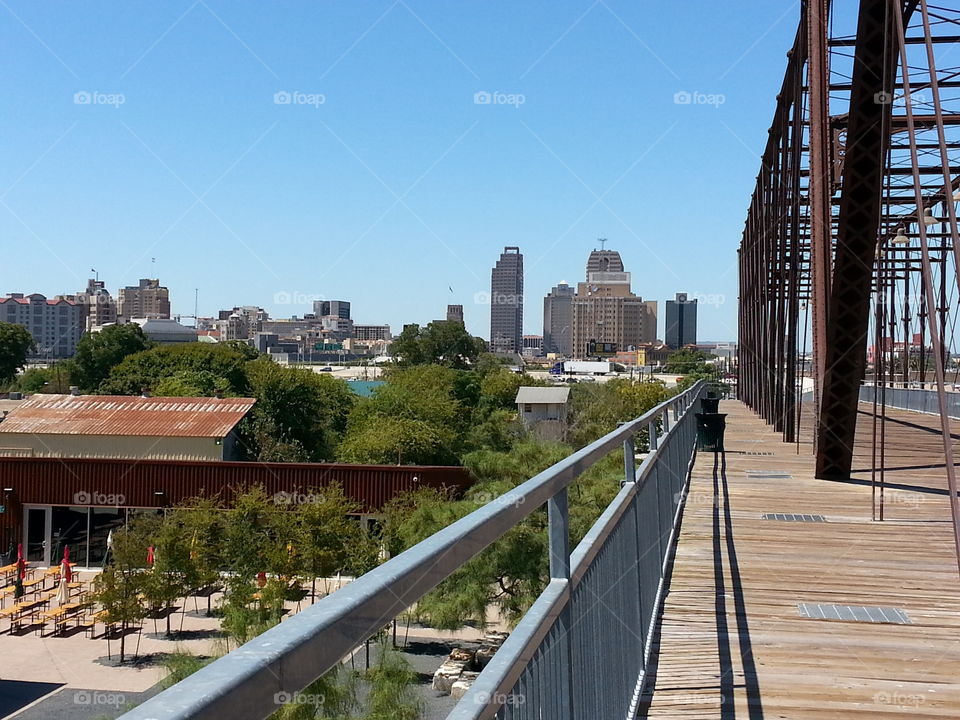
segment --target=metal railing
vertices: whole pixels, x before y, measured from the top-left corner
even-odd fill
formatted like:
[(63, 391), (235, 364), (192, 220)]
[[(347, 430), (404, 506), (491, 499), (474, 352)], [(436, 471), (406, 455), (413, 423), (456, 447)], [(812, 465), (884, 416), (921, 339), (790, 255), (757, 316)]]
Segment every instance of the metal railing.
[[(629, 422), (226, 655), (122, 716), (127, 720), (179, 720), (187, 718), (265, 718), (278, 709), (276, 698), (304, 689), (468, 561), (545, 503), (549, 509), (550, 582), (448, 717), (455, 720), (550, 718), (627, 718), (635, 714), (642, 693), (653, 631), (695, 452), (697, 402), (706, 389), (703, 381)], [(571, 554), (569, 550), (567, 487), (583, 472), (621, 446), (624, 451), (625, 476), (620, 491)], [(635, 436), (647, 429), (651, 449), (638, 469), (635, 465)]]
[[(938, 395), (936, 390), (907, 387), (877, 386), (869, 384), (863, 384), (860, 388), (859, 398), (861, 402), (873, 404), (875, 397), (878, 404), (884, 404), (888, 407), (936, 415), (940, 414)], [(949, 418), (960, 419), (960, 392), (946, 392), (946, 399)]]

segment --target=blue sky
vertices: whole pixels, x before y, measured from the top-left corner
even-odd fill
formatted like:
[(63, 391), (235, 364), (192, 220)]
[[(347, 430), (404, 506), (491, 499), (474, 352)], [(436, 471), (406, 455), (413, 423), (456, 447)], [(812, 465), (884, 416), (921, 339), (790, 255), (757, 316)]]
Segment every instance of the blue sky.
[(77, 292), (95, 267), (111, 289), (157, 275), (171, 290), (174, 312), (193, 313), (195, 287), (201, 316), (240, 304), (260, 304), (278, 318), (307, 312), (314, 297), (352, 300), (355, 322), (401, 325), (441, 318), (448, 303), (463, 303), (469, 330), (486, 337), (490, 310), (483, 302), (491, 267), (505, 245), (519, 245), (525, 257), (525, 333), (542, 331), (542, 296), (557, 282), (582, 280), (586, 258), (600, 236), (621, 253), (638, 295), (663, 302), (681, 290), (701, 297), (700, 339), (736, 339), (736, 249), (799, 10), (798, 2), (705, 2), (393, 0), (254, 3), (181, 0), (162, 2), (45, 2), (5, 0), (0, 4), (3, 111), (0, 117), (0, 237), (8, 263), (0, 265), (0, 292)]

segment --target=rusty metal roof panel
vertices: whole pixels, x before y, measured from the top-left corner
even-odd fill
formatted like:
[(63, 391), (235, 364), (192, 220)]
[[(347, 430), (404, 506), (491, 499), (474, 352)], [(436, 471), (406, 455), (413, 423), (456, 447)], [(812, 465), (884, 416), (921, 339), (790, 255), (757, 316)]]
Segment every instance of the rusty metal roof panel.
[(176, 437), (225, 437), (256, 402), (251, 398), (198, 398), (74, 395), (46, 395), (36, 394), (12, 411), (0, 424), (0, 433), (19, 433), (61, 435), (90, 435)]

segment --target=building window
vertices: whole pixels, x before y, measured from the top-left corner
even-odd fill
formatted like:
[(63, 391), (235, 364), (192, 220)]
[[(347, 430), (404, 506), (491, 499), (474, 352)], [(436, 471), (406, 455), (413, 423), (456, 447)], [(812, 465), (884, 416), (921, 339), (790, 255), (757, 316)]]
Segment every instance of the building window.
[(533, 412), (533, 405), (528, 403), (524, 405), (524, 412), (529, 413)]

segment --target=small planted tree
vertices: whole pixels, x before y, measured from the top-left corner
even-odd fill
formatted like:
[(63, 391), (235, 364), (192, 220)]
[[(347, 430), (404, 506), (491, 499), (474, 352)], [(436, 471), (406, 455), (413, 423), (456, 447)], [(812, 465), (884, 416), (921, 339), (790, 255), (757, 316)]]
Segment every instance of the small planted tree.
[(173, 604), (190, 591), (194, 574), (190, 554), (189, 538), (183, 531), (183, 524), (178, 514), (174, 512), (169, 514), (160, 521), (156, 522), (151, 534), (151, 539), (154, 550), (154, 564), (145, 574), (144, 583), (144, 595), (151, 608), (165, 610), (166, 636), (171, 636), (170, 620), (173, 610)]
[(190, 593), (204, 591), (207, 597), (207, 615), (211, 613), (211, 591), (221, 585), (222, 551), (222, 526), (223, 514), (216, 500), (211, 498), (195, 498), (172, 511), (182, 529), (187, 548), (188, 562), (186, 566), (185, 583)]
[(112, 561), (94, 581), (93, 600), (98, 603), (107, 614), (107, 620), (120, 626), (120, 664), (125, 661), (125, 639), (128, 629), (142, 620), (147, 615), (142, 596), (146, 583), (146, 553), (147, 545), (142, 534), (123, 528), (114, 535)]
[(359, 523), (347, 516), (359, 510), (359, 505), (346, 497), (340, 484), (332, 484), (320, 490), (311, 491), (304, 496), (305, 501), (295, 505), (296, 541), (303, 574), (311, 579), (311, 594), (316, 597), (316, 582), (318, 577), (328, 577), (344, 569), (347, 564), (351, 549), (360, 539)]

